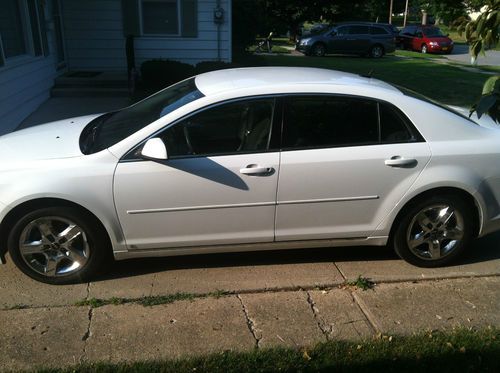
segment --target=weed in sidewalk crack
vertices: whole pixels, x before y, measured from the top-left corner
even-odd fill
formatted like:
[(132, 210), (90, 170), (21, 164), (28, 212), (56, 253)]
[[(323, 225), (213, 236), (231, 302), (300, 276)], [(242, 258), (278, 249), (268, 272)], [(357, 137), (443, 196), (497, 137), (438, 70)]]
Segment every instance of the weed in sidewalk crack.
[(373, 289), (375, 285), (375, 283), (369, 279), (361, 276), (360, 274), (357, 279), (353, 281), (348, 281), (346, 285), (354, 287), (358, 289), (362, 289), (363, 291), (371, 289)]

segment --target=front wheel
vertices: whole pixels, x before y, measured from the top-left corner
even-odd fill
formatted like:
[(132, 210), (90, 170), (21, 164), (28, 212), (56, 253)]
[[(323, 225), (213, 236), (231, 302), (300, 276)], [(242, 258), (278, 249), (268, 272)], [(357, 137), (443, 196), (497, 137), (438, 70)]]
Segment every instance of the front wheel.
[(464, 252), (473, 235), (473, 221), (468, 212), (470, 209), (465, 202), (454, 196), (435, 196), (414, 204), (407, 208), (393, 235), (393, 245), (396, 252), (400, 257), (410, 263), (420, 267), (437, 267), (449, 264)]
[(318, 57), (323, 57), (326, 53), (326, 49), (325, 45), (324, 45), (320, 43), (313, 45), (311, 52), (312, 55)]
[(423, 44), (421, 47), (421, 53), (426, 54), (427, 54), (428, 50), (428, 48), (426, 44)]
[(38, 209), (22, 216), (12, 228), (8, 238), (9, 253), (13, 261), (21, 271), (35, 280), (51, 284), (64, 284), (88, 281), (98, 271), (110, 252), (108, 238), (101, 226), (80, 210), (70, 207), (51, 207)]

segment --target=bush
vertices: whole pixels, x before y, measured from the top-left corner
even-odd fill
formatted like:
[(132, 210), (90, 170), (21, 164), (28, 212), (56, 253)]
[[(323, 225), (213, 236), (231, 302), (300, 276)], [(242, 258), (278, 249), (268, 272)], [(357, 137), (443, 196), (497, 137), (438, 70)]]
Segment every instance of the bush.
[(166, 60), (152, 60), (146, 61), (141, 65), (141, 74), (143, 82), (149, 87), (158, 88), (166, 87), (189, 77), (195, 75), (195, 69), (192, 65), (176, 61)]

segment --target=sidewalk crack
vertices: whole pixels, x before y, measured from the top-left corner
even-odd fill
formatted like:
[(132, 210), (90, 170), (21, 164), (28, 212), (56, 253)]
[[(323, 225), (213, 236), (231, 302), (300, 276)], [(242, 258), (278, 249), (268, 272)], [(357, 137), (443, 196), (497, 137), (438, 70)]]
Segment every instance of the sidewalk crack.
[(336, 262), (333, 262), (334, 265), (337, 270), (341, 275), (345, 283), (346, 279), (347, 281), (347, 276), (345, 275), (337, 264)]
[(374, 316), (363, 301), (358, 297), (354, 291), (350, 291), (351, 296), (354, 302), (357, 306), (368, 322), (374, 333), (380, 333), (383, 331), (382, 330), (376, 321)]
[(309, 291), (305, 291), (305, 292), (307, 296), (307, 301), (313, 313), (315, 321), (316, 321), (318, 327), (327, 340), (331, 339), (330, 338), (330, 335), (333, 331), (333, 326), (331, 326), (327, 328), (323, 321), (321, 319), (318, 313), (319, 310), (318, 310), (312, 297)]
[(91, 335), (91, 327), (93, 315), (93, 308), (89, 306), (88, 317), (88, 322), (86, 331), (82, 337), (82, 341), (84, 342), (83, 351), (80, 361), (85, 363), (87, 352), (87, 342)]
[(257, 332), (255, 327), (255, 323), (251, 318), (247, 309), (240, 295), (238, 293), (236, 296), (240, 302), (243, 312), (245, 316), (247, 326), (250, 332), (255, 340), (255, 348), (260, 348), (260, 342), (261, 338), (258, 337)]

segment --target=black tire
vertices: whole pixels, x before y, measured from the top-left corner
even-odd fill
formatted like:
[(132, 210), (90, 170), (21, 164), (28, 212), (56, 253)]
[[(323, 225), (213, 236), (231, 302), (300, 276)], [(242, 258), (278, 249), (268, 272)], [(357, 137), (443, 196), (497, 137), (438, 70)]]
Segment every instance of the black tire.
[(375, 58), (381, 58), (385, 53), (384, 49), (382, 45), (377, 44), (377, 45), (372, 46), (369, 53), (370, 57)]
[(324, 44), (320, 43), (317, 43), (313, 45), (311, 49), (310, 55), (317, 57), (323, 57), (326, 53), (326, 47)]
[[(470, 214), (471, 207), (461, 199), (451, 195), (438, 195), (417, 201), (406, 207), (402, 214), (401, 218), (396, 221), (397, 226), (395, 227), (392, 238), (392, 245), (397, 255), (409, 263), (417, 266), (430, 268), (444, 266), (452, 262), (462, 255), (472, 238), (474, 230), (474, 222)], [(449, 206), (454, 213), (447, 223), (440, 226), (432, 221), (433, 205), (438, 210), (443, 206)], [(418, 231), (423, 224), (416, 221), (418, 217), (422, 213), (428, 217), (430, 224), (434, 226), (431, 231), (428, 225), (426, 230), (422, 230), (422, 234), (416, 233), (415, 227)], [(431, 254), (431, 242), (439, 242), (439, 255), (434, 258), (426, 257), (425, 250), (428, 249), (429, 257)], [(454, 228), (463, 235), (459, 240), (452, 240), (445, 235), (451, 235)], [(439, 233), (440, 229), (447, 231), (447, 234)], [(421, 244), (415, 247), (421, 238), (424, 240)], [(410, 241), (413, 241), (413, 249), (410, 248)], [(438, 241), (442, 238), (442, 242)]]
[[(96, 222), (93, 216), (74, 207), (51, 207), (49, 208), (41, 208), (25, 214), (19, 218), (10, 231), (8, 238), (9, 253), (13, 261), (20, 270), (31, 278), (44, 283), (59, 285), (86, 282), (90, 280), (97, 274), (104, 264), (112, 258), (109, 237), (100, 224)], [(75, 242), (79, 245), (85, 245), (86, 253), (80, 257), (84, 263), (80, 268), (64, 273), (49, 275), (45, 275), (34, 269), (48, 257), (44, 253), (34, 254), (28, 260), (33, 264), (28, 264), (21, 252), (20, 245), (21, 238), (26, 236), (26, 232), (36, 236), (38, 229), (40, 237), (29, 238), (30, 241), (38, 239), (40, 243), (49, 241), (43, 241), (41, 230), (37, 228), (30, 230), (32, 223), (45, 220), (59, 224), (72, 223), (79, 229), (80, 234)], [(44, 245), (44, 252), (58, 252), (65, 243), (73, 246), (73, 240), (67, 240), (59, 242), (59, 235), (47, 235), (47, 237), (55, 237), (54, 241), (58, 240), (57, 249)], [(62, 261), (55, 265), (56, 270), (58, 265), (62, 266), (63, 262), (75, 263), (71, 257), (67, 259), (59, 255)], [(51, 225), (50, 233), (58, 231)]]

